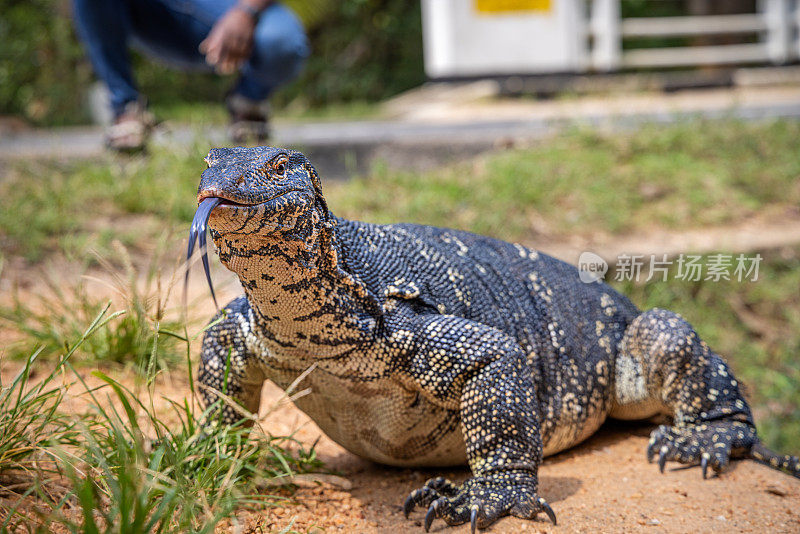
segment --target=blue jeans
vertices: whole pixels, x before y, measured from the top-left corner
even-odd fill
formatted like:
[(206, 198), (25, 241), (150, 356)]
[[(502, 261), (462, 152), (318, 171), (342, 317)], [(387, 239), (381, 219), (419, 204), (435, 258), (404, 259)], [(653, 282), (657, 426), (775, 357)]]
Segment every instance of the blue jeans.
[[(233, 6), (237, 0), (73, 0), (77, 30), (86, 47), (96, 73), (108, 86), (115, 115), (120, 114), (127, 103), (139, 99), (139, 94), (133, 79), (128, 48), (130, 44), (148, 54), (178, 68), (191, 69), (195, 68), (210, 69), (198, 49), (199, 44), (206, 38), (215, 22)], [(232, 92), (254, 100), (264, 100), (277, 87), (297, 76), (308, 54), (308, 45), (302, 25), (291, 11), (282, 5), (273, 2), (261, 15), (255, 29), (253, 48), (250, 59), (240, 68), (240, 77)]]

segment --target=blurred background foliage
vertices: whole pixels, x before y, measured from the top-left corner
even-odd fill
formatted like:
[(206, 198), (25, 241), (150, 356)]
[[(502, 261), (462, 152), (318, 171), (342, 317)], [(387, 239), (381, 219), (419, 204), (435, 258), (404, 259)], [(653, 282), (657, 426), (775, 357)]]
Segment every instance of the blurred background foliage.
[[(312, 54), (301, 77), (274, 95), (273, 104), (279, 109), (288, 106), (304, 109), (357, 102), (375, 102), (421, 84), (424, 80), (420, 0), (285, 0), (298, 14), (306, 26), (312, 47)], [(87, 93), (93, 79), (92, 71), (73, 29), (70, 0), (0, 0), (0, 115), (17, 115), (39, 126), (83, 123), (89, 121)], [(135, 53), (135, 71), (140, 88), (157, 110), (206, 102), (219, 104), (233, 80), (208, 73), (189, 73), (172, 70)], [(753, 0), (622, 0), (621, 8), (624, 16), (666, 16), (711, 9), (716, 12), (738, 12), (752, 8)], [(650, 46), (676, 44), (656, 38)]]
[(61, 124), (88, 121), (88, 113), (82, 97), (92, 80), (92, 73), (81, 46), (76, 39), (70, 14), (69, 0), (0, 0), (0, 89), (0, 114), (17, 114), (36, 124)]
[[(275, 95), (273, 102), (278, 108), (293, 103), (298, 106), (315, 107), (332, 104), (379, 100), (418, 85), (424, 81), (421, 28), (420, 2), (399, 0), (287, 0), (287, 4), (295, 10), (306, 25), (313, 52), (301, 77)], [(87, 92), (93, 79), (91, 68), (73, 29), (70, 0), (0, 0), (0, 115), (17, 115), (36, 125), (60, 125), (88, 122)], [(207, 73), (187, 73), (173, 70), (135, 53), (135, 71), (142, 94), (159, 107), (190, 102), (220, 102), (232, 80)]]

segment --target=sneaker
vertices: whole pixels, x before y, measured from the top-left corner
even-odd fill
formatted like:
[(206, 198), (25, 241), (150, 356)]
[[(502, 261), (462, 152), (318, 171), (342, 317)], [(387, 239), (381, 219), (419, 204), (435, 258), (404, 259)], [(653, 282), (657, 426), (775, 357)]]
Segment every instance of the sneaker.
[(268, 100), (256, 101), (237, 94), (231, 94), (226, 99), (226, 104), (230, 115), (231, 121), (229, 128), (229, 136), (234, 143), (263, 142), (269, 138), (270, 130), (269, 124), (271, 109)]
[(105, 143), (108, 148), (122, 152), (134, 152), (144, 149), (155, 124), (155, 120), (152, 114), (148, 112), (144, 103), (140, 101), (132, 101), (125, 105), (123, 112), (115, 118), (114, 123), (106, 130)]

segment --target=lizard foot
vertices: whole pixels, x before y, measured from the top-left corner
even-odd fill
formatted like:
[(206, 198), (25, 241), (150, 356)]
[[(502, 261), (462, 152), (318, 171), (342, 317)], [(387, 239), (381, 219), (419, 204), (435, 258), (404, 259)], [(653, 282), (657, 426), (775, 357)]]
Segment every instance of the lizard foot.
[(449, 525), (458, 525), (470, 521), (472, 533), (478, 528), (485, 528), (501, 517), (510, 514), (519, 518), (532, 519), (543, 510), (555, 525), (557, 517), (547, 502), (536, 494), (536, 479), (528, 472), (500, 472), (489, 476), (471, 478), (460, 486), (441, 477), (428, 480), (423, 487), (411, 492), (404, 503), (404, 512), (407, 517), (416, 506), (428, 506), (424, 521), (424, 526), (426, 533), (436, 518), (441, 518)]
[(657, 452), (659, 469), (663, 474), (666, 461), (672, 461), (693, 465), (700, 464), (703, 478), (707, 478), (709, 466), (717, 475), (728, 466), (731, 457), (744, 455), (758, 441), (755, 430), (751, 425), (743, 422), (728, 420), (723, 420), (692, 425), (680, 426), (662, 425), (652, 432), (647, 450), (647, 461), (652, 462)]

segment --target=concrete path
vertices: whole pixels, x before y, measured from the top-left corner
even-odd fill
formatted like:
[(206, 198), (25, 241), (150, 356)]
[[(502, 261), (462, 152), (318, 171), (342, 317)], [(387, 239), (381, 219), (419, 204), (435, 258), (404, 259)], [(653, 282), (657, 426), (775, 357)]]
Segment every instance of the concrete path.
[[(578, 126), (622, 131), (646, 123), (669, 123), (694, 118), (735, 118), (745, 120), (780, 118), (800, 119), (800, 86), (754, 87), (683, 91), (669, 94), (659, 93), (620, 94), (544, 101), (494, 98), (496, 87), (490, 82), (477, 82), (458, 86), (431, 85), (408, 93), (385, 104), (387, 119), (333, 122), (276, 122), (273, 143), (303, 150), (316, 162), (326, 177), (343, 177), (364, 170), (377, 158), (399, 167), (427, 167), (496, 147), (534, 141), (567, 128)], [(0, 137), (0, 159), (37, 158), (90, 158), (103, 153), (102, 130), (96, 127), (84, 127), (31, 131)], [(182, 125), (158, 131), (153, 142), (159, 145), (187, 146), (199, 140), (211, 146), (227, 145), (224, 128), (217, 126), (192, 129)]]

